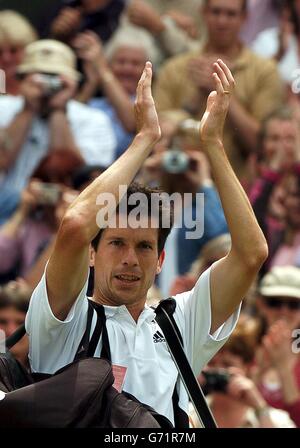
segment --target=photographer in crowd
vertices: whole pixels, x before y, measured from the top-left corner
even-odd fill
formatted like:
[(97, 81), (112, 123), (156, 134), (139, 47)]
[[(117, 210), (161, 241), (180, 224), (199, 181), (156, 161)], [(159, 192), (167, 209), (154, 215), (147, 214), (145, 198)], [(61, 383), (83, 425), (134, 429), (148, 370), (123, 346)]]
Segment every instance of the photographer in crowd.
[[(255, 383), (251, 378), (251, 371), (253, 367), (258, 340), (258, 331), (257, 322), (252, 318), (241, 316), (236, 328), (228, 341), (209, 363), (202, 373), (199, 378), (211, 409), (220, 428), (263, 428), (296, 427), (286, 412), (278, 410), (269, 406)], [(190, 421), (192, 426), (199, 427), (196, 415), (191, 407)]]
[(39, 40), (27, 46), (22, 64), (18, 68), (18, 73), (22, 80), (20, 87), (21, 97), (5, 96), (0, 98), (0, 105), (2, 112), (0, 119), (1, 134), (0, 139), (0, 169), (3, 179), (0, 185), (1, 190), (8, 192), (16, 190), (20, 192), (26, 185), (28, 180), (41, 159), (50, 152), (59, 149), (66, 148), (80, 156), (87, 163), (97, 163), (107, 166), (112, 162), (115, 146), (115, 138), (108, 118), (102, 113), (73, 100), (80, 75), (75, 69), (75, 56), (71, 49), (59, 42), (51, 40)]

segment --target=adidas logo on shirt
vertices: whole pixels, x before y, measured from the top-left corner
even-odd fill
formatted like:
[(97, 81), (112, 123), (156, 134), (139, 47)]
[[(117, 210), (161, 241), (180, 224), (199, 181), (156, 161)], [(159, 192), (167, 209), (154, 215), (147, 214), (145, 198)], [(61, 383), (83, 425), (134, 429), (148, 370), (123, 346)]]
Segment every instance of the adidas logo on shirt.
[(165, 342), (165, 338), (163, 334), (159, 331), (158, 331), (153, 335), (153, 339), (154, 343), (156, 343)]

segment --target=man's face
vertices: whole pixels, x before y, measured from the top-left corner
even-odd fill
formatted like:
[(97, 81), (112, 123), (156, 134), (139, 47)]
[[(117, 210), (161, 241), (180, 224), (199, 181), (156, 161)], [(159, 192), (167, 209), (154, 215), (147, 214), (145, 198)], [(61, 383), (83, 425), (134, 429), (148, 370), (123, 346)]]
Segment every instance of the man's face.
[(144, 66), (146, 61), (146, 56), (145, 51), (141, 48), (133, 48), (126, 46), (122, 46), (116, 50), (112, 58), (110, 65), (113, 72), (128, 94), (134, 95), (137, 87), (138, 82), (143, 71)]
[(238, 40), (240, 31), (246, 16), (242, 9), (243, 5), (243, 0), (209, 0), (204, 9), (204, 16), (210, 41), (219, 47), (227, 48), (227, 47), (235, 44)]
[(286, 190), (286, 194), (283, 203), (285, 207), (286, 211), (286, 219), (287, 223), (292, 229), (296, 230), (300, 230), (300, 191), (297, 177), (293, 175), (289, 180)]
[(274, 156), (274, 155), (280, 152), (284, 154), (283, 168), (289, 168), (295, 163), (295, 159), (297, 139), (297, 124), (292, 120), (283, 120), (276, 118), (270, 120), (268, 124), (267, 123), (266, 134), (263, 143), (263, 154), (265, 159), (268, 164)]
[(161, 270), (164, 254), (158, 258), (158, 229), (152, 228), (134, 228), (108, 228), (104, 230), (101, 236), (98, 247), (96, 252), (92, 249), (91, 260), (91, 264), (95, 269), (95, 283), (94, 298), (101, 303), (111, 306), (129, 305), (130, 306), (137, 304), (144, 303), (149, 289), (152, 285), (156, 276)]
[(24, 323), (26, 313), (23, 312), (18, 310), (11, 306), (1, 309), (0, 310), (0, 329), (4, 331), (6, 337), (9, 337), (18, 327)]
[(285, 322), (291, 330), (291, 331), (299, 327), (300, 319), (300, 309), (296, 309), (292, 306), (290, 306), (290, 303), (296, 303), (299, 307), (299, 299), (293, 298), (272, 298), (260, 298), (258, 304), (261, 312), (265, 318), (267, 322), (268, 327), (272, 325), (276, 322), (281, 320)]

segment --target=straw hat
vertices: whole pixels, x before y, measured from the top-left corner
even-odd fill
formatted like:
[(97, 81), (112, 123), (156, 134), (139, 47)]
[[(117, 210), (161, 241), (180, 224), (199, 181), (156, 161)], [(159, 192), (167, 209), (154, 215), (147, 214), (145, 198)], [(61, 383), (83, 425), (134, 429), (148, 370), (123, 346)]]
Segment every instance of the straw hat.
[(76, 69), (76, 57), (73, 51), (66, 45), (56, 40), (44, 39), (31, 43), (25, 48), (25, 52), (22, 64), (18, 66), (17, 74), (24, 74), (37, 72), (38, 73), (45, 73), (61, 75), (65, 75), (76, 81), (80, 79), (81, 75)]
[(296, 298), (300, 300), (300, 269), (296, 267), (292, 266), (285, 266), (279, 267), (279, 266), (273, 268), (270, 272), (265, 275), (260, 283), (259, 292), (262, 296), (271, 297), (283, 297)]

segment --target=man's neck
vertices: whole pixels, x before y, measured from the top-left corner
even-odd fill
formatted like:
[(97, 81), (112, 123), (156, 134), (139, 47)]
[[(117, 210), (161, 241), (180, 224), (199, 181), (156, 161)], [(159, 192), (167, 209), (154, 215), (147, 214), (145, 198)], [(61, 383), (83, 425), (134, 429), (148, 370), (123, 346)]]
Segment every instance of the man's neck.
[(236, 43), (230, 46), (226, 47), (219, 45), (216, 44), (212, 42), (207, 42), (207, 43), (204, 48), (205, 53), (222, 56), (222, 57), (231, 61), (235, 60), (239, 55), (243, 46), (243, 44), (239, 41), (236, 42)]
[(143, 304), (140, 303), (132, 305), (126, 305), (128, 311), (131, 315), (135, 322), (137, 322), (139, 318), (140, 315), (144, 309), (145, 305), (145, 302), (143, 302)]
[(113, 301), (100, 296), (96, 296), (95, 293), (92, 298), (92, 300), (101, 305), (113, 307), (117, 307), (125, 305), (130, 315), (131, 315), (135, 322), (137, 322), (141, 313), (143, 312), (145, 306), (146, 300), (146, 299), (133, 304), (119, 303), (117, 303)]

